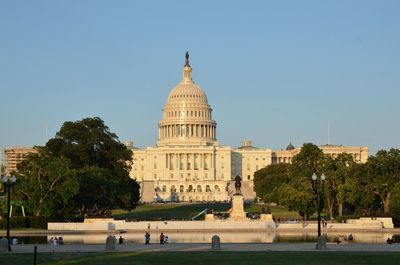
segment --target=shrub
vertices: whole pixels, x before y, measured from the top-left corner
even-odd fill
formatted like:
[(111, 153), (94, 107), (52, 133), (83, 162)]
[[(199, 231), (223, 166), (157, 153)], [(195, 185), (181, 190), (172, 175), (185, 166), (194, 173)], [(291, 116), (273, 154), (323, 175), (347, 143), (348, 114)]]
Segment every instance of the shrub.
[(358, 219), (361, 217), (358, 215), (354, 214), (352, 215), (348, 215), (338, 216), (335, 218), (335, 222), (340, 223), (346, 222), (347, 219)]
[[(30, 216), (26, 217), (11, 217), (10, 220), (10, 228), (13, 229), (36, 228), (39, 229), (46, 229), (47, 227), (47, 220), (43, 217), (39, 217)], [(0, 220), (0, 228), (2, 229), (6, 229), (7, 223), (7, 222), (6, 218), (4, 218)]]

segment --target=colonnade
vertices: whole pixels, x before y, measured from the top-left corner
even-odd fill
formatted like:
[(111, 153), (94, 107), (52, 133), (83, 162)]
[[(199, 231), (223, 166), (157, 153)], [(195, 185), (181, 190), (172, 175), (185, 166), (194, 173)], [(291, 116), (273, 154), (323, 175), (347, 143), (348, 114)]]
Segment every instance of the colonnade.
[(212, 153), (166, 153), (166, 168), (170, 170), (206, 170), (211, 169), (215, 167), (214, 163), (215, 155)]
[(216, 139), (216, 125), (210, 125), (188, 124), (174, 124), (172, 125), (163, 125), (159, 126), (159, 139), (170, 138), (183, 137), (206, 138)]

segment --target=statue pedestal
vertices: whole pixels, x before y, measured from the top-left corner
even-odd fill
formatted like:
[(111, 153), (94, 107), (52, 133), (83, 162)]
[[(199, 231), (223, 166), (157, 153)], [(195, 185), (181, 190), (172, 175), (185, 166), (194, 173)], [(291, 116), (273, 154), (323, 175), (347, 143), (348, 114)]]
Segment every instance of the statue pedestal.
[(260, 217), (260, 221), (267, 222), (273, 222), (273, 219), (272, 214), (261, 214)]
[(212, 213), (210, 214), (205, 214), (205, 221), (215, 221), (214, 214)]
[(239, 194), (236, 194), (232, 196), (232, 206), (229, 219), (236, 220), (241, 220), (246, 219), (246, 214), (244, 211), (244, 202), (243, 195)]

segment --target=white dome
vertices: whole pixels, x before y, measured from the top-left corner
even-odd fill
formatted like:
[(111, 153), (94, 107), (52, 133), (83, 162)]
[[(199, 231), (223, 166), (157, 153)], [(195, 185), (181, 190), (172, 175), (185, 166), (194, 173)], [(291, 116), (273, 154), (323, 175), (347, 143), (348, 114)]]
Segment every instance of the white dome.
[(207, 98), (205, 92), (197, 85), (193, 82), (188, 83), (182, 82), (181, 83), (174, 87), (170, 93), (169, 92), (167, 103), (191, 102), (195, 101), (203, 103), (208, 104)]
[(216, 144), (216, 122), (212, 120), (212, 110), (209, 104), (205, 93), (192, 79), (191, 75), (192, 69), (189, 64), (189, 56), (187, 52), (186, 61), (183, 70), (183, 77), (180, 83), (172, 89), (168, 96), (167, 101), (163, 109), (163, 118), (159, 123), (159, 136), (158, 145), (195, 144)]

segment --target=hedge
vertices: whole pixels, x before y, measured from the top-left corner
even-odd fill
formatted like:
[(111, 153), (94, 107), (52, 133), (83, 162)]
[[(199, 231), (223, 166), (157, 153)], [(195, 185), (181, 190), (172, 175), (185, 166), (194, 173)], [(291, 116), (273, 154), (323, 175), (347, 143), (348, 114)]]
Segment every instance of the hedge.
[[(26, 217), (11, 217), (10, 220), (10, 228), (14, 229), (31, 228), (43, 229), (47, 229), (47, 220), (43, 217), (28, 216)], [(7, 222), (6, 218), (2, 218), (1, 220), (0, 218), (0, 228), (2, 229), (6, 229)]]

